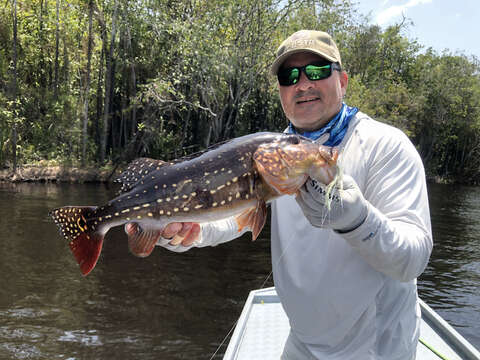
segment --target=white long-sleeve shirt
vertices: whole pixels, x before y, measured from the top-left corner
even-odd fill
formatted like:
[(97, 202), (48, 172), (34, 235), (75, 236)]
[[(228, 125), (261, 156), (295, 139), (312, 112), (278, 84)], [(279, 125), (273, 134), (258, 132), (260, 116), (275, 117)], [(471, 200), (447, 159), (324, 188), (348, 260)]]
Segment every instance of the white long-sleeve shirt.
[[(331, 230), (313, 227), (305, 217), (293, 196), (284, 196), (272, 202), (271, 246), (274, 282), (294, 334), (316, 358), (329, 360), (368, 359), (411, 359), (415, 352), (419, 335), (420, 313), (417, 297), (416, 279), (425, 269), (433, 246), (425, 176), (422, 162), (414, 146), (400, 130), (376, 121), (360, 112), (351, 120), (346, 136), (340, 145), (341, 153), (338, 161), (344, 173), (350, 175), (357, 183), (369, 205), (368, 216), (363, 224), (351, 232), (340, 234)], [(231, 220), (203, 225), (201, 238), (194, 246), (214, 245), (238, 237), (235, 221)], [(185, 250), (178, 247), (171, 250)]]

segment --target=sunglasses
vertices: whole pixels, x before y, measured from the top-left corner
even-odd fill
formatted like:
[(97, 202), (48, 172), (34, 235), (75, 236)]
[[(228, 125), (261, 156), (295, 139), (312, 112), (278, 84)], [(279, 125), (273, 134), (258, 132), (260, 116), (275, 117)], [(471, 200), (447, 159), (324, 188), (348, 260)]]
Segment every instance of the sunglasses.
[(277, 75), (278, 81), (281, 86), (290, 86), (295, 84), (299, 81), (302, 70), (307, 78), (311, 81), (316, 81), (328, 78), (332, 73), (333, 70), (341, 71), (341, 66), (337, 63), (332, 63), (327, 65), (323, 65), (317, 62), (305, 65), (305, 66), (280, 69)]

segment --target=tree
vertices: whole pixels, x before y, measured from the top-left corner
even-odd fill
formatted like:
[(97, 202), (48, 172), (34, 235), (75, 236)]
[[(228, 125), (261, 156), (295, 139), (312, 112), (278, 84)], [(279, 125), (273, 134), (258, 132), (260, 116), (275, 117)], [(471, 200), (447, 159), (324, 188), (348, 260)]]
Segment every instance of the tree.
[(19, 103), (18, 98), (17, 62), (18, 58), (17, 47), (17, 0), (12, 0), (12, 8), (13, 30), (12, 56), (11, 81), (11, 102), (13, 110), (13, 118), (11, 119), (12, 127), (12, 138), (11, 142), (12, 146), (12, 150), (13, 172), (15, 173), (17, 170), (17, 142), (18, 138), (17, 129), (17, 117), (18, 111), (17, 107)]
[(94, 7), (93, 0), (89, 0), (88, 5), (88, 38), (87, 59), (86, 80), (84, 100), (84, 111), (82, 127), (82, 165), (85, 166), (86, 162), (86, 148), (88, 139), (87, 138), (88, 115), (89, 113), (89, 100), (91, 76), (91, 64), (93, 41), (93, 11)]

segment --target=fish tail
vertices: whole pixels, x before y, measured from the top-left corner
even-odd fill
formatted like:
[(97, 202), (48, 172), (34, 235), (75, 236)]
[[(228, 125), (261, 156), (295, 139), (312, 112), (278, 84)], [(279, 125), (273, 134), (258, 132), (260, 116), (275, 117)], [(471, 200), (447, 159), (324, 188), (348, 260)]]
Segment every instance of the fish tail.
[(103, 243), (104, 234), (100, 232), (93, 226), (89, 220), (96, 207), (82, 206), (68, 206), (52, 210), (49, 214), (60, 229), (61, 234), (69, 241), (69, 246), (84, 276), (88, 275), (94, 268), (100, 255)]

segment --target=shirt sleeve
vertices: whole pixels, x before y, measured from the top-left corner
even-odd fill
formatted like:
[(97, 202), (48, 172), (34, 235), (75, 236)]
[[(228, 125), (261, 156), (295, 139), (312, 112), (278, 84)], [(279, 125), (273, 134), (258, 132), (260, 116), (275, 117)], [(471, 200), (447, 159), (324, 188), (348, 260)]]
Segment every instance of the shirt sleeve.
[(410, 140), (398, 130), (398, 136), (382, 139), (375, 148), (367, 162), (367, 166), (364, 196), (368, 203), (368, 214), (364, 223), (351, 232), (340, 234), (373, 268), (395, 279), (402, 281), (409, 281), (419, 276), (424, 270), (427, 265), (433, 246), (425, 174), (421, 159)]
[(242, 231), (239, 231), (237, 223), (234, 217), (206, 223), (200, 223), (201, 229), (199, 238), (189, 246), (184, 246), (180, 244), (176, 245), (170, 245), (169, 243), (172, 239), (165, 239), (161, 238), (157, 243), (157, 245), (162, 246), (171, 251), (178, 252), (184, 252), (194, 247), (198, 247), (215, 246), (232, 240), (239, 237), (249, 230), (246, 226)]

